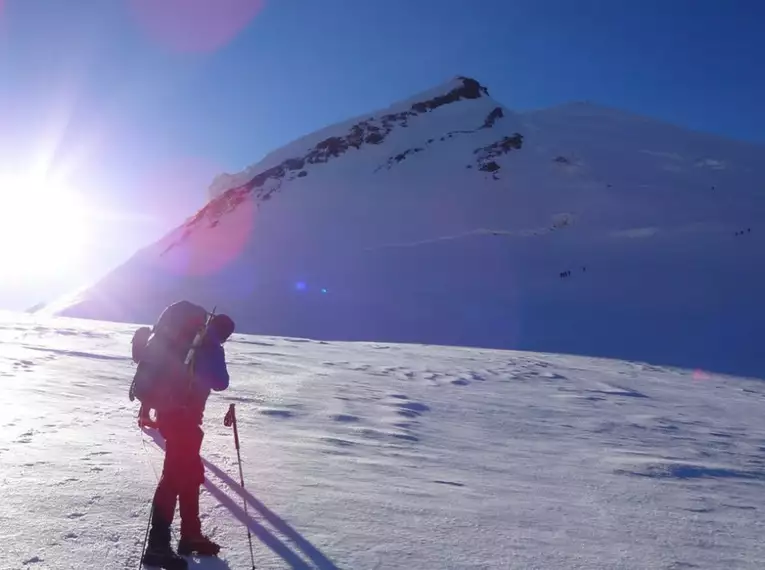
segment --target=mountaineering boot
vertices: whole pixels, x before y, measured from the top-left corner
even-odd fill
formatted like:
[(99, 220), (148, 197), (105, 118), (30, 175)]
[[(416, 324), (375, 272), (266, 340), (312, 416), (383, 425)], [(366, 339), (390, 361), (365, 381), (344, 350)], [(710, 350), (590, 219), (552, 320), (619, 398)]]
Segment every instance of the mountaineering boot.
[(178, 547), (178, 553), (185, 556), (195, 553), (201, 556), (216, 556), (220, 550), (220, 546), (202, 534), (199, 513), (199, 501), (200, 485), (194, 485), (183, 490), (179, 495), (181, 522), (181, 537)]
[(147, 548), (142, 558), (142, 562), (143, 566), (158, 567), (167, 570), (187, 570), (188, 564), (186, 560), (174, 552), (170, 544), (171, 540), (171, 531), (170, 524), (160, 513), (155, 500), (152, 516)]
[(221, 547), (210, 539), (200, 534), (197, 536), (182, 536), (179, 542), (178, 549), (178, 554), (185, 556), (190, 555), (194, 553), (200, 556), (217, 556), (220, 551)]
[(167, 570), (187, 570), (188, 564), (186, 560), (173, 551), (169, 544), (165, 545), (155, 545), (149, 544), (146, 551), (143, 556), (142, 563), (145, 566), (161, 568)]

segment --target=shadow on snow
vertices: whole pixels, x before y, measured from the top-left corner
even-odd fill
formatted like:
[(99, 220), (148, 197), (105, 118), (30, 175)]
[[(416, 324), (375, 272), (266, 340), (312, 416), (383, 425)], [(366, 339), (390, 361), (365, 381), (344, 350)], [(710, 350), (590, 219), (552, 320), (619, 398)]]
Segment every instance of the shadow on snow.
[[(307, 562), (267, 528), (246, 513), (243, 507), (206, 476), (204, 486), (230, 513), (251, 531), (253, 535), (280, 557), (294, 570), (340, 570), (337, 566), (284, 520), (266, 506), (221, 469), (202, 457), (205, 467), (235, 492), (280, 533), (295, 545), (312, 563)], [(164, 452), (165, 442), (158, 430), (144, 428), (143, 430)], [(223, 561), (218, 560), (220, 570), (228, 568)], [(211, 570), (216, 567), (205, 565)]]

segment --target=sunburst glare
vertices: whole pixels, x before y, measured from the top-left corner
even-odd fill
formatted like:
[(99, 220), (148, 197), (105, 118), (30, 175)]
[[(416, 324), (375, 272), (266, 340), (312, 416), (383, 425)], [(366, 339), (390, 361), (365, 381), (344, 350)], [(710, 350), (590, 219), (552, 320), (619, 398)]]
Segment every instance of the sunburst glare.
[(17, 279), (58, 275), (69, 270), (83, 258), (89, 239), (89, 226), (84, 202), (80, 195), (62, 183), (41, 177), (29, 177), (6, 175), (0, 177), (0, 265), (3, 275)]

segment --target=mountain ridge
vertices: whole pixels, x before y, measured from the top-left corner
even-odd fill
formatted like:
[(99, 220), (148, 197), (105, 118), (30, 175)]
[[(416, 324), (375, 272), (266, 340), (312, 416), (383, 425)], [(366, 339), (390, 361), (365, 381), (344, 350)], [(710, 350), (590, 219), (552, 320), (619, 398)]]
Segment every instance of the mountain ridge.
[[(462, 100), (472, 100), (489, 96), (488, 89), (473, 78), (458, 76), (451, 81), (414, 97), (397, 103), (362, 120), (352, 120), (328, 127), (335, 132), (343, 125), (352, 124), (344, 135), (335, 135), (324, 138), (318, 142), (304, 155), (286, 158), (270, 168), (261, 168), (262, 164), (271, 162), (268, 156), (239, 175), (221, 175), (212, 183), (216, 190), (211, 190), (212, 200), (183, 225), (188, 232), (202, 219), (211, 216), (214, 224), (221, 213), (234, 209), (250, 195), (260, 202), (270, 200), (273, 194), (281, 189), (282, 182), (309, 176), (305, 166), (325, 163), (353, 149), (358, 150), (364, 145), (380, 145), (395, 128), (407, 128), (410, 120), (418, 116)], [(495, 158), (512, 150), (521, 148), (523, 137), (517, 132), (476, 150), (476, 169), (492, 173), (493, 179), (500, 168)], [(496, 122), (504, 117), (506, 112), (498, 103), (486, 116), (482, 124), (473, 129), (449, 131), (440, 138), (441, 142), (449, 138), (493, 127)], [(388, 158), (386, 164), (388, 168), (395, 162), (402, 162), (408, 155), (425, 150), (418, 146), (400, 152)], [(184, 232), (183, 236), (169, 245), (165, 252), (181, 243), (189, 233)], [(286, 147), (294, 146), (309, 137), (304, 137)], [(325, 129), (308, 136), (314, 138)], [(427, 145), (434, 143), (436, 139), (428, 139)], [(276, 185), (266, 186), (268, 181), (273, 181)]]
[[(399, 101), (389, 106), (336, 123), (331, 124), (297, 139), (270, 152), (259, 161), (250, 165), (236, 174), (223, 173), (217, 176), (210, 185), (210, 196), (216, 197), (226, 190), (244, 183), (242, 179), (253, 176), (256, 170), (261, 171), (285, 160), (278, 155), (285, 149), (301, 146), (314, 146), (335, 137), (324, 137), (323, 135), (339, 130), (348, 125), (350, 130), (357, 125), (365, 125), (379, 116), (388, 118), (387, 122), (394, 120), (404, 120), (414, 114), (426, 112), (461, 99), (476, 99), (484, 96), (489, 97), (488, 89), (475, 79), (463, 76), (456, 76), (451, 80), (431, 89), (421, 91), (416, 95)], [(316, 143), (310, 144), (315, 139), (320, 139)], [(371, 144), (378, 144), (382, 141), (375, 141)]]
[(744, 140), (720, 133), (678, 124), (666, 119), (628, 109), (613, 106), (589, 100), (573, 100), (545, 107), (533, 108), (515, 111), (522, 117), (528, 117), (538, 114), (547, 114), (557, 112), (570, 112), (577, 109), (584, 109), (597, 112), (602, 115), (607, 115), (653, 123), (664, 128), (670, 128), (687, 133), (692, 133), (700, 137), (719, 142), (723, 142), (757, 149), (761, 152), (765, 151), (765, 141)]

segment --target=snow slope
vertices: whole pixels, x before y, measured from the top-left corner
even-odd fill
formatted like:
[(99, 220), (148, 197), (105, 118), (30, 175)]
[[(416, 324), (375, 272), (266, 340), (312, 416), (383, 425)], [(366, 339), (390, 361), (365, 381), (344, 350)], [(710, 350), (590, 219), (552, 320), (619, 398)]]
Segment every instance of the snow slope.
[[(764, 558), (762, 514), (764, 508), (765, 385), (759, 381), (591, 358), (489, 350), (372, 343), (319, 342), (302, 339), (236, 335), (226, 346), (232, 374), (232, 389), (209, 399), (203, 448), (207, 480), (201, 500), (204, 529), (225, 546), (220, 560), (192, 561), (190, 567), (202, 570), (249, 569), (246, 524), (252, 529), (257, 569), (392, 569), (453, 570), (487, 569), (602, 570), (760, 569)], [(0, 408), (0, 477), (2, 481), (0, 569), (101, 570), (136, 568), (151, 498), (162, 459), (161, 438), (136, 426), (136, 407), (126, 400), (133, 367), (129, 357), (130, 325), (2, 314), (0, 321), (0, 371), (5, 377)], [(232, 433), (221, 421), (230, 402), (237, 404), (247, 492), (240, 489)]]
[(756, 340), (765, 317), (765, 226), (765, 148), (687, 130), (623, 112), (582, 102), (520, 115), (504, 108), (475, 79), (457, 79), (380, 111), (317, 132), (280, 149), (238, 174), (218, 176), (211, 187), (211, 203), (168, 236), (144, 249), (95, 284), (48, 306), (47, 313), (114, 321), (151, 322), (168, 303), (183, 297), (230, 312), (244, 332), (335, 340), (364, 340), (523, 349), (621, 358), (749, 375), (765, 375), (765, 352)]

